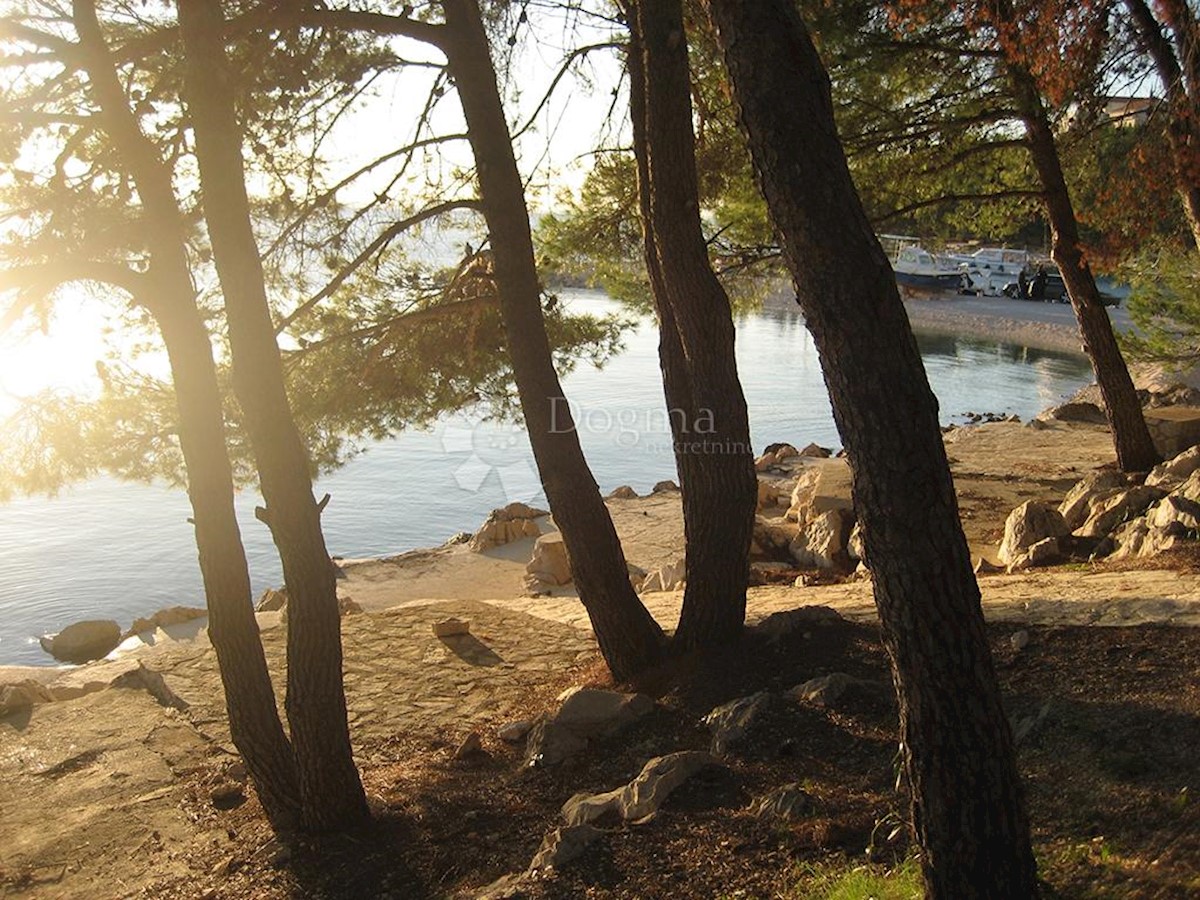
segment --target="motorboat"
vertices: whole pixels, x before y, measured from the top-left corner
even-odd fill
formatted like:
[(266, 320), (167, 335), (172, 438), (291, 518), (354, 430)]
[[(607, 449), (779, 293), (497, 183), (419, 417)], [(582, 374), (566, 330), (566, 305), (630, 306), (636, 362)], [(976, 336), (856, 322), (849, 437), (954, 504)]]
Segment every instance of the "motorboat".
[(897, 283), (903, 293), (938, 293), (958, 290), (962, 276), (957, 265), (938, 257), (921, 247), (917, 238), (893, 235), (881, 235), (880, 239), (886, 249), (891, 249), (889, 255)]
[(961, 276), (962, 292), (990, 296), (998, 296), (1002, 294), (1006, 286), (1017, 281), (1020, 273), (1033, 271), (1037, 261), (1028, 251), (1006, 248), (983, 247), (970, 254), (949, 254), (947, 259), (958, 266)]

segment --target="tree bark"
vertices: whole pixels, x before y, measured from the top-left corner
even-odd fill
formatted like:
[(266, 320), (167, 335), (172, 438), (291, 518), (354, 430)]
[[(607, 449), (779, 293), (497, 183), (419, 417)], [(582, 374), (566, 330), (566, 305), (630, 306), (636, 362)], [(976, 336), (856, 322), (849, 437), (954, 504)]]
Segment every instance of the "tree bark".
[(1039, 892), (1010, 729), (1002, 706), (937, 417), (937, 408), (889, 265), (856, 194), (835, 128), (829, 78), (793, 3), (788, 0), (706, 0), (730, 74), (754, 162), (808, 326), (818, 349), (837, 424), (853, 473), (853, 493), (899, 703), (904, 763), (912, 793), (913, 823), (929, 898), (1030, 898)]
[(1031, 74), (1020, 64), (1010, 59), (1006, 65), (1015, 90), (1017, 105), (1026, 129), (1026, 141), (1043, 189), (1043, 201), (1052, 232), (1051, 256), (1060, 269), (1105, 406), (1119, 466), (1123, 472), (1146, 472), (1161, 460), (1150, 436), (1134, 386), (1088, 262), (1083, 251), (1074, 210), (1059, 157), (1053, 131)]
[(241, 155), (243, 138), (236, 118), (230, 72), (222, 41), (223, 17), (218, 0), (183, 0), (177, 5), (185, 53), (185, 96), (195, 136), (204, 211), (227, 316), (233, 367), (233, 382), (255, 457), (266, 508), (259, 513), (270, 529), (281, 559), (289, 597), (287, 695), (285, 700), (299, 776), (305, 829), (312, 831), (331, 831), (357, 826), (370, 819), (365, 796), (353, 759), (347, 722), (335, 574), (320, 527), (321, 508), (313, 497), (309, 461), (290, 409), (258, 251), (252, 229)]
[(617, 680), (628, 679), (660, 659), (665, 644), (661, 629), (633, 591), (620, 541), (584, 457), (554, 366), (541, 310), (540, 292), (522, 180), (516, 163), (477, 0), (444, 0), (445, 29), (442, 46), (461, 101), (475, 158), (483, 210), (490, 234), (502, 315), (521, 404), (542, 485), (570, 556), (573, 576), (606, 662)]
[(93, 97), (102, 111), (105, 129), (137, 186), (150, 241), (151, 296), (136, 298), (154, 317), (167, 348), (179, 416), (179, 440), (186, 468), (199, 559), (209, 616), (208, 632), (216, 652), (234, 744), (242, 755), (266, 814), (276, 831), (288, 831), (299, 825), (300, 793), (292, 749), (281, 723), (253, 610), (249, 572), (234, 508), (234, 484), (226, 447), (222, 403), (209, 336), (197, 308), (185, 251), (184, 228), (171, 187), (170, 175), (130, 113), (91, 0), (76, 0), (74, 18)]
[(1200, 99), (1191, 92), (1198, 88), (1194, 84), (1190, 90), (1171, 42), (1166, 37), (1145, 0), (1124, 0), (1135, 32), (1144, 49), (1150, 56), (1166, 92), (1168, 114), (1167, 137), (1175, 165), (1176, 187), (1196, 247), (1200, 249)]
[(682, 493), (686, 543), (686, 588), (674, 644), (684, 650), (717, 645), (737, 638), (744, 622), (750, 546), (757, 498), (757, 482), (750, 443), (748, 417), (734, 354), (735, 331), (728, 297), (710, 266), (700, 220), (687, 47), (680, 0), (640, 0), (629, 5), (631, 100), (647, 267), (660, 321), (660, 353)]

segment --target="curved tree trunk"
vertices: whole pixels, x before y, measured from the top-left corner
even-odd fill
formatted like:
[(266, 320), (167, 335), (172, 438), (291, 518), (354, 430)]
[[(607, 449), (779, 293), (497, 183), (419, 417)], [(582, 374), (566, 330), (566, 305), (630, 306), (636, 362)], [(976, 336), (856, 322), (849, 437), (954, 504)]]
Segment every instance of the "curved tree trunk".
[(748, 417), (734, 354), (735, 331), (728, 297), (711, 268), (700, 221), (687, 48), (680, 0), (639, 0), (629, 7), (631, 99), (647, 266), (663, 332), (660, 349), (682, 492), (686, 545), (686, 589), (675, 643), (684, 650), (728, 642), (739, 634), (744, 621), (749, 565), (748, 558), (757, 498), (757, 482), (750, 443)]
[(222, 36), (223, 18), (218, 0), (183, 0), (178, 6), (187, 75), (185, 96), (194, 131), (204, 209), (227, 316), (233, 365), (233, 383), (256, 460), (266, 508), (258, 513), (269, 527), (281, 559), (288, 592), (288, 665), (286, 706), (298, 768), (306, 830), (330, 831), (359, 825), (370, 819), (365, 796), (352, 756), (347, 721), (335, 575), (320, 526), (321, 508), (313, 497), (308, 456), (291, 413), (258, 250), (252, 230), (241, 156), (243, 139), (236, 118)]
[(277, 832), (291, 830), (299, 824), (300, 794), (292, 748), (281, 724), (253, 609), (249, 574), (234, 507), (234, 484), (226, 447), (223, 411), (210, 340), (196, 304), (185, 252), (182, 224), (167, 172), (130, 113), (91, 0), (76, 0), (74, 18), (93, 95), (102, 112), (106, 130), (137, 186), (149, 235), (153, 296), (138, 298), (158, 323), (168, 354), (179, 414), (179, 438), (186, 469), (200, 564), (209, 616), (209, 635), (216, 652), (234, 744), (242, 755), (266, 814)]
[(913, 822), (929, 898), (1031, 898), (1039, 892), (1010, 729), (1001, 703), (968, 550), (961, 527), (933, 396), (889, 265), (857, 197), (835, 128), (829, 79), (793, 3), (788, 0), (706, 0), (729, 70), (755, 165), (807, 323), (818, 349), (836, 420), (852, 468), (854, 499), (899, 702), (905, 770), (912, 790)]
[(630, 583), (625, 558), (612, 521), (585, 460), (554, 367), (541, 311), (540, 290), (523, 187), (498, 91), (487, 39), (476, 0), (446, 0), (443, 47), (463, 108), (476, 164), (484, 216), (489, 229), (502, 315), (518, 391), (538, 471), (552, 511), (570, 556), (573, 575), (606, 662), (617, 680), (629, 678), (658, 660), (664, 648), (663, 632), (639, 600)]
[(1018, 108), (1026, 127), (1026, 141), (1043, 189), (1043, 201), (1052, 232), (1051, 256), (1059, 267), (1104, 401), (1119, 466), (1125, 472), (1146, 472), (1161, 460), (1150, 436), (1135, 389), (1089, 265), (1083, 253), (1077, 222), (1058, 154), (1053, 132), (1031, 74), (1019, 64), (1008, 61), (1008, 72), (1015, 89)]
[(1200, 249), (1200, 120), (1200, 105), (1194, 93), (1200, 86), (1192, 83), (1190, 90), (1172, 44), (1163, 33), (1146, 0), (1124, 0), (1140, 44), (1149, 55), (1166, 92), (1169, 119), (1166, 131), (1175, 166), (1176, 188), (1196, 246)]

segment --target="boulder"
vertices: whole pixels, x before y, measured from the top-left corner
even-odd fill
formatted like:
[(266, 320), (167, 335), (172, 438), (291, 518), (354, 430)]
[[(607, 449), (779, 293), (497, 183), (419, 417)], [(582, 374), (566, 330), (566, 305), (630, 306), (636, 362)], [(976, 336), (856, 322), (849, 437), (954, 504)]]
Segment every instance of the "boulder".
[(768, 468), (777, 464), (778, 459), (775, 453), (766, 453), (755, 460), (755, 472), (765, 472)]
[(1030, 500), (1020, 505), (1011, 512), (1006, 520), (1004, 536), (999, 548), (998, 555), (1002, 563), (1010, 564), (1030, 547), (1048, 537), (1061, 537), (1069, 533), (1062, 516), (1057, 510), (1037, 501)]
[(1043, 413), (1041, 417), (1052, 419), (1062, 422), (1069, 422), (1107, 425), (1107, 418), (1103, 410), (1098, 405), (1087, 402), (1069, 402), (1050, 409)]
[(1156, 466), (1146, 477), (1144, 484), (1155, 487), (1160, 487), (1167, 490), (1173, 490), (1189, 478), (1192, 474), (1200, 469), (1200, 446), (1193, 446), (1171, 459)]
[(530, 720), (519, 720), (507, 723), (499, 727), (496, 732), (496, 736), (501, 740), (507, 743), (518, 743), (525, 739), (535, 724)]
[(674, 563), (662, 566), (646, 575), (641, 585), (641, 593), (663, 592), (678, 590), (683, 586), (686, 572), (685, 560), (681, 558)]
[(1090, 473), (1074, 485), (1057, 508), (1070, 531), (1075, 531), (1086, 521), (1092, 503), (1098, 499), (1110, 497), (1126, 486), (1125, 476), (1116, 470), (1101, 469)]
[(1050, 536), (1037, 542), (1012, 556), (1006, 568), (1009, 573), (1040, 566), (1050, 565), (1061, 560), (1062, 556), (1059, 537)]
[(866, 559), (865, 548), (862, 531), (861, 523), (856, 520), (848, 538), (847, 549), (848, 556), (852, 562), (862, 562), (865, 564)]
[(828, 458), (832, 456), (832, 451), (828, 448), (822, 447), (811, 442), (799, 451), (799, 455), (808, 458)]
[(134, 620), (131, 627), (123, 637), (127, 637), (160, 628), (165, 629), (175, 625), (181, 624), (208, 616), (207, 609), (194, 607), (172, 606), (157, 611), (149, 617), (141, 617)]
[(480, 735), (473, 731), (468, 734), (455, 751), (452, 758), (459, 761), (465, 760), (471, 757), (484, 752)]
[(792, 445), (787, 443), (782, 443), (769, 448), (767, 452), (774, 452), (777, 462), (782, 462), (788, 459), (801, 455), (799, 451)]
[(1194, 406), (1174, 405), (1165, 407), (1144, 410), (1144, 420), (1156, 449), (1165, 458), (1172, 458), (1200, 442), (1200, 409)]
[(120, 627), (114, 620), (85, 620), (68, 626), (59, 633), (42, 637), (39, 642), (44, 650), (58, 660), (70, 663), (80, 664), (105, 657), (120, 643), (122, 635)]
[(814, 628), (826, 627), (843, 623), (845, 619), (835, 610), (829, 606), (812, 605), (772, 613), (756, 624), (752, 626), (754, 632), (772, 641), (779, 641), (798, 632), (807, 632)]
[(1150, 530), (1145, 518), (1137, 518), (1119, 526), (1111, 535), (1115, 548), (1110, 558), (1115, 560), (1138, 557), (1149, 535)]
[(798, 701), (809, 703), (824, 707), (836, 708), (845, 699), (855, 692), (862, 692), (876, 694), (882, 692), (882, 686), (875, 682), (857, 678), (840, 671), (811, 679), (791, 689), (788, 694)]
[(608, 496), (611, 499), (635, 499), (639, 497), (636, 491), (629, 485), (622, 485), (614, 489)]
[(794, 822), (806, 817), (812, 813), (815, 807), (815, 800), (795, 782), (778, 788), (754, 802), (751, 807), (752, 814), (758, 818), (786, 822)]
[(1173, 534), (1182, 535), (1187, 533), (1194, 534), (1200, 530), (1200, 504), (1181, 496), (1171, 494), (1149, 509), (1144, 519), (1151, 530), (1167, 531)]
[(612, 813), (624, 821), (637, 821), (655, 813), (673, 791), (704, 768), (721, 764), (714, 756), (701, 751), (681, 751), (649, 760), (636, 778), (627, 784), (612, 791), (596, 794), (579, 793), (569, 799), (562, 810), (564, 820), (569, 826), (590, 823)]
[(551, 532), (542, 535), (535, 541), (531, 558), (526, 567), (527, 576), (544, 584), (555, 586), (569, 583), (572, 579), (570, 560), (561, 532)]
[(470, 540), (468, 545), (472, 551), (481, 552), (527, 537), (537, 537), (541, 532), (534, 519), (549, 515), (547, 511), (532, 507), (522, 502), (515, 502), (492, 511), (481, 527)]
[(1139, 485), (1097, 500), (1090, 506), (1089, 514), (1083, 525), (1076, 529), (1076, 533), (1082, 536), (1103, 536), (1109, 534), (1121, 523), (1140, 516), (1151, 504), (1165, 496), (1166, 492), (1160, 488)]
[(796, 535), (796, 527), (783, 519), (771, 519), (761, 516), (756, 516), (752, 534), (751, 555), (753, 559), (790, 560), (789, 545)]
[(656, 483), (652, 488), (652, 493), (677, 492), (680, 490), (678, 485), (672, 480), (664, 480)]
[(28, 679), (0, 686), (0, 718), (30, 710), (34, 705), (51, 701), (53, 698), (49, 689), (44, 685), (32, 679)]
[(779, 491), (776, 485), (772, 482), (760, 478), (757, 483), (757, 492), (756, 511), (760, 511), (766, 508), (772, 507), (777, 505), (779, 501)]
[(261, 596), (255, 608), (259, 612), (263, 612), (283, 610), (286, 607), (288, 596), (285, 588), (275, 589), (268, 588)]
[(582, 855), (585, 849), (604, 835), (603, 831), (589, 824), (579, 824), (556, 828), (546, 835), (528, 867), (528, 872), (537, 872), (560, 867)]
[(652, 711), (655, 706), (653, 699), (641, 694), (627, 694), (591, 688), (574, 688), (560, 695), (561, 706), (553, 716), (543, 717), (529, 731), (526, 749), (526, 763), (532, 766), (554, 765), (585, 748), (589, 739), (611, 735)]
[(706, 725), (712, 734), (711, 753), (720, 756), (725, 755), (743, 739), (756, 717), (770, 702), (770, 695), (766, 690), (731, 701), (715, 708), (702, 719), (702, 723)]
[(1171, 491), (1171, 495), (1191, 501), (1196, 503), (1200, 503), (1200, 469), (1190, 475), (1181, 484)]
[(786, 517), (789, 521), (796, 521), (802, 526), (825, 512), (836, 509), (850, 510), (852, 506), (851, 495), (851, 475), (848, 463), (843, 459), (813, 460), (802, 470), (792, 491), (791, 501)]
[(848, 571), (851, 569), (847, 547), (854, 520), (853, 513), (850, 509), (834, 508), (818, 515), (805, 526), (792, 542), (789, 549), (798, 566)]

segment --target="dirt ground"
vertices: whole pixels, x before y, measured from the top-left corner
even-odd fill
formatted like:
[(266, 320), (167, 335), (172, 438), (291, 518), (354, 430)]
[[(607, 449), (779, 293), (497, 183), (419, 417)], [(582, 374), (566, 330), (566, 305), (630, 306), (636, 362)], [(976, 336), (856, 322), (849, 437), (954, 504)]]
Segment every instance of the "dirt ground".
[[(142, 665), (161, 676), (169, 707), (136, 686), (100, 690), (0, 720), (0, 896), (225, 898), (469, 896), (498, 876), (524, 868), (566, 798), (579, 789), (607, 789), (628, 780), (650, 756), (707, 744), (697, 720), (717, 703), (762, 689), (779, 692), (814, 675), (840, 671), (886, 683), (868, 582), (754, 587), (749, 596), (750, 619), (809, 603), (835, 607), (847, 620), (814, 639), (764, 646), (754, 637), (708, 665), (693, 661), (642, 686), (660, 699), (653, 716), (556, 769), (525, 769), (516, 750), (495, 737), (496, 727), (549, 708), (564, 687), (605, 681), (585, 615), (569, 589), (530, 599), (520, 586), (532, 539), (481, 554), (456, 546), (343, 565), (342, 591), (366, 610), (343, 618), (348, 703), (355, 751), (379, 821), (370, 831), (321, 845), (282, 845), (273, 840), (252, 795), (214, 802), (214, 788), (245, 780), (229, 742), (212, 652), (203, 633), (189, 642), (160, 639), (127, 658), (57, 676), (59, 681), (101, 687)], [(1186, 551), (1139, 563), (1078, 565), (980, 578), (1005, 698), (1015, 723), (1034, 720), (1021, 751), (1042, 872), (1057, 896), (1177, 897), (1200, 894), (1196, 806), (1200, 698), (1195, 677), (1200, 648), (1200, 567), (1195, 553)], [(525, 889), (533, 897), (823, 896), (810, 879), (857, 868), (883, 872), (909, 855), (903, 832), (885, 841), (907, 801), (894, 787), (895, 713), (885, 689), (861, 704), (833, 710), (777, 703), (745, 751), (679, 791), (651, 822), (615, 826), (574, 865)], [(1013, 422), (957, 430), (946, 437), (972, 552), (993, 558), (1005, 515), (1025, 498), (1058, 499), (1084, 472), (1111, 459), (1109, 436), (1101, 427), (1057, 424), (1040, 432)], [(611, 503), (629, 560), (647, 569), (678, 559), (682, 546), (677, 494)], [(748, 811), (753, 798), (792, 781), (813, 797), (812, 815), (788, 825), (763, 823)], [(262, 637), (282, 697), (285, 626), (278, 614), (262, 614)], [(678, 614), (679, 593), (646, 594), (648, 608), (668, 627)], [(430, 626), (450, 614), (471, 620), (471, 635), (439, 641)], [(484, 753), (454, 762), (453, 751), (472, 730), (481, 736)], [(1029, 630), (1029, 645), (1016, 652), (1009, 638), (1019, 628)]]

